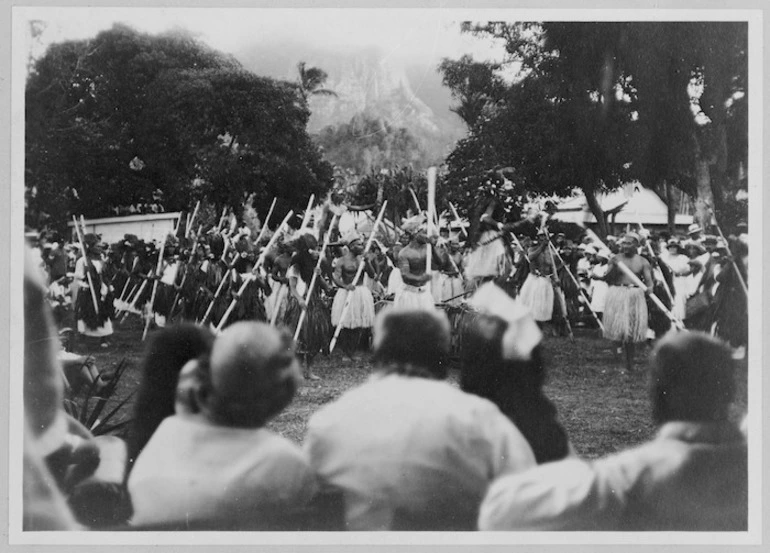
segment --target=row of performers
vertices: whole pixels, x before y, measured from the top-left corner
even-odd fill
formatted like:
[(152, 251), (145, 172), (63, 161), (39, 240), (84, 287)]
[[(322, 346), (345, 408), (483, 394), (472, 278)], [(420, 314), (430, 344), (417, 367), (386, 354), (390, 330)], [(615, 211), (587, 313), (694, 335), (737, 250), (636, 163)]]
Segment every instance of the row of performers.
[[(532, 210), (522, 221), (501, 226), (490, 213), (482, 215), (475, 233), (474, 247), (468, 248), (442, 230), (440, 237), (428, 239), (423, 219), (412, 218), (403, 225), (400, 241), (387, 249), (376, 239), (365, 256), (362, 237), (353, 233), (334, 243), (322, 261), (313, 294), (306, 307), (305, 296), (319, 256), (319, 244), (312, 232), (298, 232), (278, 243), (266, 256), (264, 265), (239, 298), (226, 324), (245, 319), (262, 319), (294, 329), (300, 312), (308, 307), (301, 341), (309, 356), (329, 346), (329, 333), (339, 322), (346, 295), (351, 294), (351, 306), (341, 326), (345, 329), (339, 343), (350, 353), (357, 343), (364, 344), (373, 319), (375, 302), (383, 300), (405, 307), (458, 306), (466, 294), (485, 281), (494, 280), (526, 304), (539, 322), (551, 321), (560, 333), (570, 332), (570, 321), (589, 320), (590, 310), (601, 320), (608, 286), (620, 279), (609, 270), (620, 249), (611, 241), (612, 250), (585, 244), (575, 248), (558, 237), (551, 241), (543, 215)], [(149, 305), (153, 280), (160, 282), (152, 308), (156, 323), (163, 326), (168, 318), (191, 320), (217, 325), (252, 270), (257, 250), (246, 230), (231, 237), (219, 233), (203, 235), (194, 241), (167, 241), (160, 273), (156, 276), (157, 248), (130, 237), (104, 251), (94, 236), (86, 235), (87, 260), (78, 259), (75, 274), (81, 288), (87, 288), (86, 267), (91, 270), (102, 306), (97, 315), (89, 294), (77, 295), (78, 330), (85, 336), (109, 336), (116, 308), (120, 317)], [(708, 290), (710, 307), (688, 322), (688, 326), (717, 331), (736, 346), (745, 344), (745, 296), (742, 310), (727, 256), (719, 256), (720, 250), (691, 240), (685, 243), (689, 257), (678, 253), (680, 245), (666, 244), (666, 251), (657, 256), (658, 245), (644, 249), (640, 236), (631, 235), (649, 268), (650, 280), (642, 270), (638, 274), (676, 316), (685, 319), (683, 298)], [(670, 327), (669, 319), (650, 304), (650, 328), (659, 335)], [(362, 259), (365, 267), (359, 283), (351, 282)], [(432, 271), (427, 272), (429, 250)], [(690, 257), (702, 259), (699, 267)], [(354, 328), (356, 337), (345, 336)]]

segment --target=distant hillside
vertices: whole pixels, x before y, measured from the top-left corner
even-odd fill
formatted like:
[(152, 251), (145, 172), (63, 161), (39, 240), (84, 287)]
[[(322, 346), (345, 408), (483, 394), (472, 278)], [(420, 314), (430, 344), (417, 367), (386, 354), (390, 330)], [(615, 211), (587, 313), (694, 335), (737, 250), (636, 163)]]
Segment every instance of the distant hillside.
[(452, 149), (456, 141), (465, 134), (465, 127), (459, 118), (448, 109), (451, 101), (448, 91), (441, 85), (441, 79), (434, 66), (403, 66), (389, 60), (375, 47), (341, 52), (310, 47), (298, 41), (279, 45), (272, 44), (269, 50), (256, 43), (239, 51), (236, 56), (247, 69), (262, 75), (289, 80), (296, 80), (298, 61), (305, 61), (308, 67), (317, 66), (329, 74), (325, 87), (337, 92), (337, 97), (314, 97), (310, 99), (311, 117), (308, 126), (310, 132), (316, 134), (326, 127), (350, 123), (353, 118), (363, 116), (369, 119), (381, 121), (390, 128), (406, 128), (419, 143), (423, 152), (422, 165), (441, 162)]

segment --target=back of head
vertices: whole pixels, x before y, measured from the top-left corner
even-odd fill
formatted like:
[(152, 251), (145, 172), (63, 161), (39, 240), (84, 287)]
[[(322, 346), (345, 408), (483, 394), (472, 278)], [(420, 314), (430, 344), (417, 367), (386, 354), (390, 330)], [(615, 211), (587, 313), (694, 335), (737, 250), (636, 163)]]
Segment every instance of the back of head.
[(541, 357), (540, 347), (536, 346), (532, 351), (529, 359), (506, 359), (503, 350), (503, 338), (509, 327), (509, 323), (500, 317), (491, 314), (473, 313), (462, 329), (460, 359), (461, 370), (460, 383), (463, 390), (494, 400), (503, 382), (515, 387), (517, 392), (531, 396), (538, 393), (545, 379), (545, 372)]
[(373, 331), (374, 362), (380, 366), (381, 370), (416, 376), (422, 376), (443, 379), (447, 374), (447, 363), (450, 347), (450, 326), (446, 315), (440, 311), (400, 311), (384, 310), (376, 318)]
[(202, 376), (200, 400), (204, 413), (212, 422), (226, 426), (253, 428), (260, 427), (289, 404), (301, 378), (297, 360), (293, 352), (291, 336), (261, 322), (243, 321), (231, 325), (216, 340)]
[(658, 424), (670, 421), (712, 422), (726, 420), (729, 406), (734, 396), (733, 360), (729, 349), (720, 341), (702, 332), (681, 332), (667, 335), (657, 345), (651, 359), (650, 388), (654, 421)]
[(182, 368), (188, 361), (209, 353), (214, 341), (214, 334), (205, 327), (192, 324), (181, 324), (159, 330), (153, 334), (142, 359), (141, 378), (134, 407), (134, 417), (128, 439), (129, 459), (134, 460), (164, 418), (173, 415), (178, 378)]

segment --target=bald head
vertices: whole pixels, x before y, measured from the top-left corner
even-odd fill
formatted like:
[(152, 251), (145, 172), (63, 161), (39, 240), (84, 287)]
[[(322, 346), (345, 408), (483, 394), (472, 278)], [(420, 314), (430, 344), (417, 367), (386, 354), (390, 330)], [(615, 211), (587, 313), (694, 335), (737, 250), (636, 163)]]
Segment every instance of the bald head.
[(289, 403), (300, 379), (298, 364), (292, 348), (291, 338), (265, 323), (253, 322), (238, 322), (227, 328), (215, 341), (209, 360), (209, 398), (205, 401), (208, 405), (210, 414), (217, 422), (235, 426), (259, 426)]

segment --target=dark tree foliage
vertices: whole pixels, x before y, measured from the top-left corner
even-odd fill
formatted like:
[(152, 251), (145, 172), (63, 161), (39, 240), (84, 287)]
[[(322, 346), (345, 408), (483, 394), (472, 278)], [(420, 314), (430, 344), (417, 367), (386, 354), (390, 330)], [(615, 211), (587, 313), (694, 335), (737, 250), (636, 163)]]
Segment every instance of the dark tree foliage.
[(493, 81), (484, 86), (479, 64), (465, 57), (449, 66), (454, 72), (445, 82), (458, 97), (472, 81), (473, 98), (483, 97), (477, 89), (487, 87), (489, 100), (482, 102), (468, 134), (447, 160), (453, 193), (469, 196), (469, 191), (497, 167), (515, 167), (515, 193), (529, 192), (566, 194), (576, 186), (582, 189), (603, 230), (607, 229), (595, 194), (635, 178), (658, 193), (665, 202), (673, 203), (672, 185), (696, 198), (696, 216), (701, 224), (709, 223), (711, 206), (724, 216), (727, 226), (745, 216), (745, 207), (735, 201), (735, 191), (747, 188), (743, 177), (748, 151), (747, 41), (748, 25), (742, 22), (563, 22), (521, 23), (493, 22), (480, 24), (464, 23), (462, 29), (481, 37), (504, 41), (510, 60), (522, 64), (518, 79), (501, 99)]
[(166, 210), (189, 209), (198, 199), (238, 209), (251, 192), (263, 217), (273, 196), (281, 196), (285, 210), (301, 207), (311, 193), (322, 194), (331, 186), (332, 170), (304, 130), (310, 113), (297, 95), (295, 84), (260, 77), (245, 71), (235, 59), (213, 50), (186, 33), (143, 34), (121, 24), (91, 39), (52, 45), (31, 70), (26, 89), (26, 175), (27, 221), (30, 226), (60, 226), (72, 213), (91, 217), (112, 215), (123, 206), (146, 203), (161, 195)]

